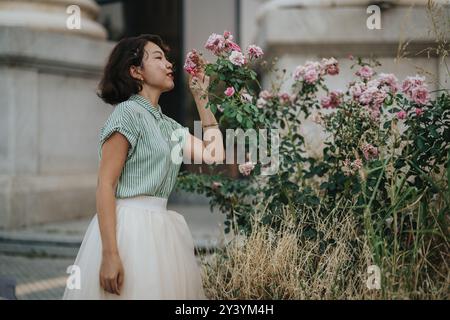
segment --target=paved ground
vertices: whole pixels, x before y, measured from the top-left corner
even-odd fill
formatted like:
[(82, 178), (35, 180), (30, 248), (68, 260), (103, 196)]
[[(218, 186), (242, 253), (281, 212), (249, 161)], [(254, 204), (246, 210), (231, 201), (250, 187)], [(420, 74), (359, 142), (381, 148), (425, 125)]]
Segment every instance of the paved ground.
[(60, 299), (64, 291), (66, 280), (66, 268), (73, 263), (73, 259), (65, 258), (60, 258), (30, 257), (20, 256), (0, 255), (0, 274), (3, 276), (9, 276), (15, 278), (16, 282), (16, 295), (18, 299), (33, 299), (35, 300)]
[[(66, 268), (73, 263), (80, 244), (91, 218), (48, 224), (20, 230), (8, 231), (0, 231), (0, 277), (13, 277), (16, 282), (16, 295), (18, 299), (60, 299), (64, 291), (67, 275)], [(223, 216), (219, 211), (210, 212), (208, 205), (191, 205), (169, 204), (168, 209), (175, 210), (184, 216), (190, 228), (196, 247), (201, 249), (213, 247), (224, 242), (228, 237), (223, 234)]]

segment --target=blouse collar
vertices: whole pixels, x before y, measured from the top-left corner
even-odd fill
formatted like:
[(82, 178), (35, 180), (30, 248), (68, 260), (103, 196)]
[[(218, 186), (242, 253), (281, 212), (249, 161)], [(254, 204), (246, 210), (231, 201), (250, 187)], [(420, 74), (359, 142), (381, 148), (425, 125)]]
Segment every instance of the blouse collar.
[(149, 101), (144, 97), (138, 94), (134, 94), (130, 96), (130, 99), (137, 102), (138, 103), (153, 114), (158, 120), (162, 118), (163, 116), (160, 105), (158, 104), (155, 106)]

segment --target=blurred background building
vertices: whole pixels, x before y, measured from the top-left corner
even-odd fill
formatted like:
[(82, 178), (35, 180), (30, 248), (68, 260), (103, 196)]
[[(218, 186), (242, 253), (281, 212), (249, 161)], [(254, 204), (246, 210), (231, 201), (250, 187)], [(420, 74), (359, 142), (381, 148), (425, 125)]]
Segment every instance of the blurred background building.
[[(96, 88), (107, 57), (115, 43), (123, 37), (146, 33), (159, 34), (172, 49), (170, 57), (175, 63), (175, 90), (161, 96), (160, 103), (165, 113), (193, 130), (193, 121), (199, 118), (188, 90), (183, 66), (186, 53), (194, 48), (202, 50), (210, 62), (215, 58), (203, 48), (209, 34), (230, 31), (242, 48), (255, 43), (263, 48), (266, 61), (278, 57), (279, 68), (290, 71), (307, 60), (319, 60), (323, 57), (334, 57), (340, 61), (342, 76), (329, 80), (331, 89), (338, 89), (352, 77), (348, 55), (367, 57), (375, 56), (383, 64), (382, 71), (394, 73), (401, 78), (424, 70), (434, 76), (431, 88), (448, 87), (448, 74), (442, 64), (442, 57), (433, 53), (428, 57), (424, 49), (435, 45), (436, 36), (433, 32), (426, 0), (392, 0), (378, 1), (356, 0), (293, 0), (287, 1), (247, 0), (161, 0), (157, 1), (57, 0), (0, 0), (0, 229), (10, 229), (55, 221), (61, 221), (90, 216), (95, 212), (95, 191), (98, 165), (97, 148), (99, 130), (112, 110), (96, 96)], [(369, 15), (367, 7), (375, 2), (381, 9), (381, 29), (369, 29), (365, 23)], [(72, 5), (79, 6), (81, 13), (81, 29), (68, 29), (66, 22), (73, 12), (67, 9)], [(269, 88), (273, 75), (260, 74), (263, 86)], [(444, 20), (437, 25), (448, 26), (448, 7), (444, 8)], [(318, 133), (312, 125), (306, 129), (312, 137)], [(182, 170), (196, 170), (191, 166), (183, 165)], [(406, 42), (408, 54), (403, 51)], [(284, 90), (290, 90), (288, 81)], [(450, 3), (442, 0), (436, 3)]]

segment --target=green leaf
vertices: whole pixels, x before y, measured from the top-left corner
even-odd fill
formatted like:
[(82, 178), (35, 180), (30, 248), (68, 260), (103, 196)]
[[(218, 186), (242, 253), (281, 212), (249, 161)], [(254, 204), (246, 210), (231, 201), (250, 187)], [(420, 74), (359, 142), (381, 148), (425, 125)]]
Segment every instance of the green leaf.
[(265, 119), (264, 114), (261, 114), (258, 119), (260, 122), (264, 122), (264, 117)]

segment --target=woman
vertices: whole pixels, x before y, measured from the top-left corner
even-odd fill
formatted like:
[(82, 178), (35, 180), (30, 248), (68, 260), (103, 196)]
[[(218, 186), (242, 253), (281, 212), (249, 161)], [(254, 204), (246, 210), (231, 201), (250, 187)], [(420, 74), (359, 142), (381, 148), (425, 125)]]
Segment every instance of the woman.
[[(205, 299), (199, 266), (196, 261), (192, 236), (183, 216), (177, 212), (166, 209), (167, 199), (173, 189), (181, 162), (173, 159), (172, 150), (178, 146), (183, 158), (210, 163), (223, 161), (224, 153), (222, 139), (216, 120), (210, 109), (205, 109), (207, 98), (202, 99), (202, 95), (209, 85), (209, 79), (202, 69), (198, 78), (189, 75), (189, 86), (195, 100), (203, 126), (207, 130), (214, 130), (220, 137), (209, 144), (191, 135), (188, 129), (164, 114), (158, 103), (160, 95), (174, 88), (172, 64), (168, 61), (166, 55), (170, 50), (157, 35), (143, 35), (121, 40), (112, 51), (99, 86), (99, 95), (105, 102), (116, 106), (100, 132), (99, 155), (100, 163), (96, 195), (97, 213), (91, 221), (80, 248), (74, 265), (78, 267), (80, 278), (79, 287), (66, 288), (63, 299)], [(216, 150), (215, 158), (202, 150), (208, 145)]]

